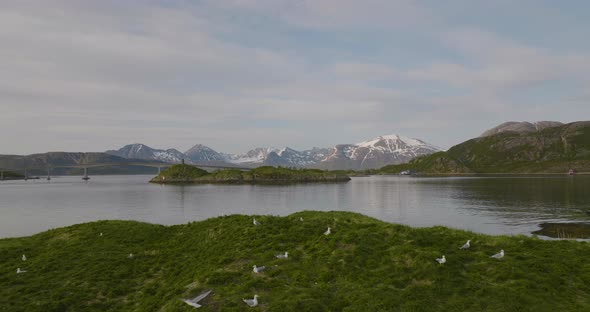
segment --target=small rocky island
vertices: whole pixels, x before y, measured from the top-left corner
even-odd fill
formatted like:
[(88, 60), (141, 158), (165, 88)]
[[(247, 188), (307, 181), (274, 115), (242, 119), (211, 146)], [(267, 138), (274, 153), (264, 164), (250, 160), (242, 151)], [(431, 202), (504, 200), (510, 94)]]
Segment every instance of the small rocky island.
[(316, 169), (293, 169), (267, 166), (255, 168), (251, 170), (227, 169), (211, 172), (186, 164), (176, 164), (161, 172), (158, 176), (149, 181), (152, 183), (167, 184), (208, 184), (212, 183), (223, 184), (281, 184), (304, 183), (319, 183), (348, 182), (351, 178), (343, 172), (337, 171), (327, 171)]

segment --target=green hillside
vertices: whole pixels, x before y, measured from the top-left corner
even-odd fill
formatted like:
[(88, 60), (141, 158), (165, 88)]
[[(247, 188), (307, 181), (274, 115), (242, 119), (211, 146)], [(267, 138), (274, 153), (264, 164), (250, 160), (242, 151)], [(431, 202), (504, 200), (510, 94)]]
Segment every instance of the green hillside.
[(565, 173), (572, 169), (582, 172), (590, 172), (590, 122), (576, 122), (561, 126), (548, 128), (533, 133), (516, 133), (506, 132), (484, 137), (475, 138), (454, 146), (447, 151), (417, 158), (406, 164), (382, 167), (378, 172), (383, 173), (398, 173), (403, 170), (412, 169), (425, 174), (497, 173)]
[[(590, 265), (587, 260), (590, 249), (589, 243), (573, 241), (549, 241), (521, 236), (491, 236), (440, 227), (416, 228), (386, 223), (354, 213), (305, 211), (285, 217), (255, 216), (261, 225), (253, 225), (251, 216), (234, 215), (174, 226), (162, 226), (129, 221), (102, 221), (55, 229), (29, 237), (0, 240), (0, 307), (7, 311), (195, 311), (179, 299), (195, 296), (208, 288), (213, 293), (202, 302), (201, 311), (584, 311), (590, 310)], [(259, 295), (260, 306), (252, 309), (242, 302), (242, 298), (252, 298), (254, 294)], [(252, 265), (267, 266), (267, 271), (257, 274), (252, 272)], [(505, 249), (505, 258), (498, 260), (489, 256)], [(469, 250), (458, 249), (469, 238), (472, 244)], [(434, 261), (444, 254), (448, 260), (444, 265)], [(288, 259), (278, 259), (274, 256), (288, 251)], [(333, 231), (328, 237), (322, 234), (329, 225)], [(15, 274), (17, 266), (28, 272)], [(26, 254), (27, 260), (21, 261), (22, 254)]]
[(246, 171), (235, 169), (227, 169), (216, 171), (211, 173), (193, 166), (184, 164), (178, 164), (170, 167), (151, 180), (152, 183), (229, 183), (240, 184), (244, 183), (251, 184), (255, 183), (260, 184), (302, 183), (309, 182), (345, 182), (351, 180), (344, 171), (325, 171), (317, 169), (292, 169), (286, 168), (265, 166)]

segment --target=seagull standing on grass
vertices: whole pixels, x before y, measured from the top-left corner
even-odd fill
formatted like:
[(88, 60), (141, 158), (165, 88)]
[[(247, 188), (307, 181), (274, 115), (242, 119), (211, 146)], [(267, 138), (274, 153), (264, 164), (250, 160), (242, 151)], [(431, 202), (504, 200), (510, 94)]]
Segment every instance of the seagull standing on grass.
[(439, 264), (443, 264), (446, 263), (446, 258), (444, 254), (442, 257), (443, 258), (437, 258), (436, 260)]
[(103, 236), (103, 234), (104, 233), (100, 232), (99, 236)]
[(243, 299), (243, 300), (248, 306), (252, 307), (256, 307), (258, 304), (258, 299), (257, 301), (258, 295), (254, 295), (254, 298), (252, 299)]
[(259, 273), (266, 270), (266, 267), (264, 266), (258, 267), (255, 265), (253, 265), (253, 272), (255, 273)]
[(331, 234), (331, 229), (329, 226), (326, 231), (325, 230), (324, 235), (326, 235), (326, 236)]
[(491, 258), (500, 259), (504, 257), (504, 250), (502, 249), (499, 253), (492, 255)]
[(130, 253), (128, 256), (128, 258), (133, 258), (134, 257), (133, 253)]
[(464, 250), (470, 248), (470, 240), (469, 240), (461, 247), (459, 248), (462, 250)]
[(212, 290), (208, 290), (195, 297), (191, 299), (180, 299), (184, 302), (196, 308), (200, 308), (201, 306), (198, 302), (208, 296), (209, 294)]
[(25, 270), (21, 270), (21, 268), (17, 268), (16, 273), (18, 274), (28, 272)]
[(302, 223), (304, 220), (301, 216), (299, 219)]
[(253, 219), (253, 223), (256, 227), (257, 226), (262, 224), (254, 218)]
[(275, 256), (276, 258), (283, 259), (287, 259), (288, 257), (288, 252), (283, 253), (285, 254), (279, 254)]
[(25, 254), (23, 254), (21, 259), (23, 260), (21, 261), (26, 261), (27, 260), (27, 256), (26, 258)]

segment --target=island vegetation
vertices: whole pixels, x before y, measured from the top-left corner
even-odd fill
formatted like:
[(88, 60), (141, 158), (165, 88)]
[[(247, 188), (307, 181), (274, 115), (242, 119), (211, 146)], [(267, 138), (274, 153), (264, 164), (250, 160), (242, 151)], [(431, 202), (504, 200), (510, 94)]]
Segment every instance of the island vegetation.
[(296, 183), (319, 182), (348, 182), (350, 178), (345, 171), (327, 171), (316, 169), (296, 169), (277, 167), (264, 166), (245, 171), (238, 169), (224, 169), (211, 172), (186, 164), (178, 164), (170, 167), (163, 171), (149, 182), (153, 183), (170, 184), (201, 183), (217, 183), (240, 184), (283, 184)]
[[(231, 215), (182, 225), (166, 226), (129, 221), (100, 221), (51, 230), (33, 236), (0, 240), (0, 304), (6, 311), (194, 311), (180, 299), (193, 297), (205, 290), (212, 289), (212, 293), (202, 301), (201, 311), (247, 311), (251, 309), (241, 300), (258, 294), (259, 306), (254, 311), (584, 311), (590, 310), (590, 267), (587, 258), (590, 248), (589, 243), (567, 240), (549, 241), (523, 236), (490, 236), (442, 227), (416, 228), (382, 222), (356, 213), (303, 211), (286, 217)], [(502, 260), (489, 257), (502, 249), (506, 252)], [(263, 273), (253, 273), (253, 265), (267, 267)], [(471, 247), (465, 251), (458, 248), (471, 239)], [(434, 259), (446, 255), (447, 263), (439, 264)], [(274, 256), (288, 251), (288, 259), (279, 259)], [(17, 267), (28, 272), (16, 275)], [(331, 235), (322, 234), (331, 226)], [(254, 216), (260, 225), (252, 224)]]

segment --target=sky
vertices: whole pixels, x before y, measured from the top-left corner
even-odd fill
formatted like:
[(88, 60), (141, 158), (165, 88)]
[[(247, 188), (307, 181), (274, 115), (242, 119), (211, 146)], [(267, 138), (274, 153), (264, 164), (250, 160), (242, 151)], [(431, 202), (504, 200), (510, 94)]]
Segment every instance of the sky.
[(590, 2), (583, 0), (493, 0), (412, 1), (408, 0), (125, 0), (43, 0), (6, 0), (0, 2), (0, 154), (24, 154), (52, 151), (104, 151), (139, 142), (155, 148), (175, 148), (184, 151), (196, 144), (204, 144), (220, 152), (239, 153), (260, 146), (291, 147), (299, 150), (364, 141), (382, 135), (397, 134), (420, 139), (445, 149), (476, 136), (502, 122), (550, 120), (569, 122), (590, 119)]

